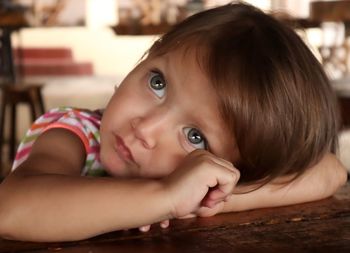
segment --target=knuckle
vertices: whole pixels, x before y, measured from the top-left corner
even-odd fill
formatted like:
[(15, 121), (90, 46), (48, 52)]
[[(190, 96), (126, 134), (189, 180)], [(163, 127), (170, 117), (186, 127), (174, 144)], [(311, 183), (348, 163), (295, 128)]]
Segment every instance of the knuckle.
[(230, 173), (229, 176), (230, 183), (234, 184), (235, 183), (238, 181), (239, 177), (236, 173)]
[(212, 167), (217, 165), (213, 160), (203, 157), (204, 158), (200, 161), (201, 165), (205, 166), (206, 167)]
[(236, 178), (234, 174), (232, 173), (231, 172), (228, 176), (228, 181), (229, 179), (230, 183), (233, 183), (234, 182)]
[(197, 156), (202, 158), (205, 157), (209, 157), (211, 155), (207, 150), (201, 149), (197, 149), (192, 152), (192, 153)]
[(234, 172), (237, 179), (238, 180), (240, 178), (241, 174), (239, 170), (235, 168), (234, 167)]
[(191, 155), (195, 156), (199, 156), (199, 157), (205, 154), (207, 152), (205, 150), (199, 149), (195, 149), (195, 150), (191, 152)]

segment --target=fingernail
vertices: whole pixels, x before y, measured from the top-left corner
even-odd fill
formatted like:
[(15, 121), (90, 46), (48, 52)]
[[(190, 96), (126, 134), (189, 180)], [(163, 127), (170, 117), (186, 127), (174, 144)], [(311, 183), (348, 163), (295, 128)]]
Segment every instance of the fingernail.
[(139, 228), (141, 232), (147, 232), (149, 230), (148, 226), (144, 226)]
[(168, 226), (168, 224), (164, 223), (162, 223), (160, 224), (161, 228), (167, 228)]

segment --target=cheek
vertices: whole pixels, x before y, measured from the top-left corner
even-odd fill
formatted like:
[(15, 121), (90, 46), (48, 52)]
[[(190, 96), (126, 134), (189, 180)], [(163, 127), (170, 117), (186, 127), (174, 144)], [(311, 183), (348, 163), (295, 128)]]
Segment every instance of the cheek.
[(153, 155), (151, 160), (147, 168), (152, 168), (153, 171), (149, 171), (152, 175), (152, 177), (156, 177), (159, 178), (167, 176), (177, 169), (178, 167), (186, 156), (187, 154), (183, 152), (176, 153), (172, 153), (171, 151), (167, 149), (163, 149), (162, 152), (158, 152), (154, 155)]
[(105, 110), (104, 115), (104, 121), (109, 122), (118, 121), (123, 119), (127, 116), (131, 114), (133, 108), (137, 108), (138, 104), (137, 101), (139, 100), (131, 93), (125, 92), (118, 93), (114, 94)]
[(134, 115), (135, 114), (137, 115), (152, 108), (154, 102), (147, 91), (148, 90), (140, 85), (132, 84), (134, 85), (129, 85), (124, 87), (120, 90), (118, 89), (112, 99), (110, 104), (113, 109), (120, 114)]

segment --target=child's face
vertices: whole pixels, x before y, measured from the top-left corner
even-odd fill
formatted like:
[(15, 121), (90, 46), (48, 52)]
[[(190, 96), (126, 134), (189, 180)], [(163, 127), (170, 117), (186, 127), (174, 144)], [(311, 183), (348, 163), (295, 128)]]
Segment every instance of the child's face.
[(171, 173), (188, 153), (196, 149), (205, 149), (226, 160), (234, 160), (235, 147), (233, 139), (220, 116), (218, 108), (218, 98), (213, 87), (197, 64), (195, 54), (190, 52), (183, 54), (181, 49), (159, 57), (148, 58), (139, 64), (124, 80), (111, 99), (104, 113), (101, 125), (101, 160), (107, 171), (111, 176), (136, 177), (146, 177), (157, 178), (165, 176)]

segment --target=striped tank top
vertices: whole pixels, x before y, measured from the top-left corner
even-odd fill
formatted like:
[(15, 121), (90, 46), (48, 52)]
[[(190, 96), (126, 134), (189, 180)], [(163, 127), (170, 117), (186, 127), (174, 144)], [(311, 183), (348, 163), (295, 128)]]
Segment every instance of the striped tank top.
[(86, 176), (102, 176), (106, 175), (105, 171), (100, 161), (99, 151), (100, 149), (100, 135), (99, 131), (102, 114), (102, 110), (92, 111), (68, 107), (58, 107), (60, 108), (55, 108), (49, 111), (37, 119), (32, 125), (21, 142), (17, 151), (13, 165), (12, 170), (16, 168), (28, 158), (33, 144), (40, 134), (50, 129), (57, 128), (63, 128), (71, 131), (79, 137), (84, 145), (86, 153), (86, 159), (84, 167), (82, 168), (81, 175)]

